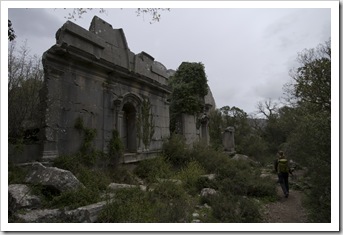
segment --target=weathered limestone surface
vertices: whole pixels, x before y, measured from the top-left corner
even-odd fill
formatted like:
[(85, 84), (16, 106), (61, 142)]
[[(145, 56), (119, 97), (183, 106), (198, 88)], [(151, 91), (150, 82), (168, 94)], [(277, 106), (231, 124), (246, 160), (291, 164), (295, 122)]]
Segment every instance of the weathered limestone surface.
[(64, 212), (64, 216), (66, 217), (66, 220), (76, 223), (92, 223), (96, 222), (99, 214), (106, 205), (109, 202), (105, 201), (101, 201), (103, 202), (100, 202), (82, 207), (80, 207), (74, 210)]
[(209, 197), (209, 196), (217, 194), (217, 191), (215, 189), (209, 188), (203, 188), (201, 191), (200, 195), (203, 197)]
[(20, 209), (25, 208), (39, 208), (41, 205), (41, 201), (39, 197), (35, 195), (32, 194), (31, 190), (27, 185), (19, 184), (12, 184), (8, 186), (9, 213), (13, 213)]
[(47, 223), (60, 222), (64, 222), (62, 217), (63, 213), (61, 210), (57, 209), (43, 209), (41, 210), (35, 210), (29, 211), (26, 213), (19, 213), (16, 215), (22, 222), (31, 223)]
[(33, 163), (31, 169), (25, 179), (26, 183), (36, 184), (40, 184), (46, 186), (48, 186), (61, 192), (77, 189), (85, 186), (69, 171), (65, 170), (54, 167), (44, 167), (41, 163), (37, 162)]
[(139, 187), (142, 191), (146, 191), (146, 186), (142, 185), (136, 185), (124, 184), (116, 183), (112, 183), (107, 187), (112, 190), (128, 189), (133, 188), (137, 188)]
[(182, 114), (181, 124), (182, 126), (182, 134), (185, 138), (187, 144), (189, 145), (193, 143), (198, 140), (199, 140), (199, 136), (200, 134), (197, 128), (196, 123), (196, 116), (187, 114)]
[(62, 154), (75, 153), (81, 146), (83, 135), (74, 128), (75, 120), (80, 117), (84, 120), (84, 127), (96, 129), (97, 135), (94, 142), (97, 149), (105, 151), (114, 129), (118, 130), (127, 152), (140, 152), (147, 149), (137, 137), (139, 129), (137, 118), (141, 110), (142, 102), (147, 99), (151, 104), (151, 112), (154, 118), (154, 134), (148, 149), (152, 151), (160, 150), (162, 146), (162, 139), (169, 137), (169, 106), (167, 99), (171, 91), (167, 84), (168, 78), (173, 72), (144, 51), (138, 54), (131, 52), (122, 29), (113, 29), (111, 25), (99, 18), (94, 16), (88, 31), (68, 20), (56, 33), (56, 44), (43, 54), (43, 62), (45, 76), (44, 87), (42, 91), (42, 107), (45, 112), (43, 125), (44, 129), (43, 138), (44, 142), (43, 159), (50, 159)]
[(235, 151), (234, 132), (234, 127), (228, 127), (224, 130), (223, 137), (223, 142), (224, 150), (230, 153), (234, 153)]

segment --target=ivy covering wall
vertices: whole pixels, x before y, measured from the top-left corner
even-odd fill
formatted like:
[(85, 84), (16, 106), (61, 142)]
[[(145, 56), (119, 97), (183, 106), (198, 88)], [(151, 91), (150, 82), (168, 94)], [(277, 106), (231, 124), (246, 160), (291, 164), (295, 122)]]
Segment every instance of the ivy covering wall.
[(174, 76), (169, 79), (169, 83), (172, 88), (172, 91), (170, 107), (170, 127), (171, 133), (177, 132), (177, 125), (178, 119), (182, 113), (193, 115), (197, 115), (203, 111), (205, 103), (204, 102), (204, 97), (208, 94), (208, 89), (207, 78), (204, 65), (200, 61), (199, 63), (183, 62), (179, 67), (176, 72)]

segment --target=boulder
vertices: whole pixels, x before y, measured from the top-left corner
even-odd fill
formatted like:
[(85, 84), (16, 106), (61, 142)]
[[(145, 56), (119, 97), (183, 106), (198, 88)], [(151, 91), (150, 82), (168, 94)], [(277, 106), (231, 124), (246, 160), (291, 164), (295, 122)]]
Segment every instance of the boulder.
[(29, 211), (26, 213), (19, 213), (15, 216), (22, 222), (31, 223), (47, 223), (60, 222), (64, 222), (63, 219), (62, 215), (63, 215), (62, 211), (58, 209), (44, 209), (40, 210), (35, 210)]
[(8, 186), (8, 192), (9, 210), (10, 214), (15, 212), (19, 209), (26, 208), (39, 208), (41, 205), (41, 200), (38, 196), (34, 195), (31, 193), (31, 189), (26, 185), (20, 184), (12, 184)]
[(36, 184), (40, 184), (44, 186), (48, 186), (61, 192), (78, 189), (80, 187), (84, 187), (84, 185), (69, 171), (61, 169), (54, 167), (46, 167), (38, 162), (33, 163), (29, 172), (25, 179), (26, 183)]
[(240, 154), (236, 154), (231, 158), (234, 160), (242, 160), (251, 161), (251, 160), (248, 156)]
[(247, 161), (257, 165), (259, 165), (261, 164), (253, 160), (247, 156), (242, 154), (236, 154), (230, 159), (238, 161)]
[(108, 202), (107, 201), (103, 201), (101, 202), (100, 202), (82, 207), (77, 208), (77, 209), (65, 212), (65, 214), (66, 220), (71, 222), (78, 223), (92, 223), (96, 222), (99, 214)]

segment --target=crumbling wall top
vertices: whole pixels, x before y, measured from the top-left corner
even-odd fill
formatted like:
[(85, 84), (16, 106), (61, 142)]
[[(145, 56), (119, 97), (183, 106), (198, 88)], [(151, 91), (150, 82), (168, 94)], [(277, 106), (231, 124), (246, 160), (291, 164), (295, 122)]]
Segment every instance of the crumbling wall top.
[(89, 31), (95, 34), (100, 37), (106, 42), (114, 46), (125, 49), (128, 49), (128, 45), (124, 33), (123, 29), (113, 29), (111, 24), (108, 23), (96, 16), (94, 16), (90, 26)]
[(113, 29), (111, 25), (95, 15), (89, 27), (89, 31), (72, 22), (68, 21), (60, 28), (56, 34), (56, 44), (50, 51), (51, 55), (55, 53), (56, 49), (63, 53), (76, 57), (80, 60), (91, 61), (95, 64), (114, 70), (120, 67), (128, 73), (135, 74), (149, 78), (164, 86), (168, 84), (167, 80), (170, 75), (167, 69), (162, 63), (155, 61), (153, 57), (147, 53), (143, 52), (136, 54), (130, 51), (123, 29)]

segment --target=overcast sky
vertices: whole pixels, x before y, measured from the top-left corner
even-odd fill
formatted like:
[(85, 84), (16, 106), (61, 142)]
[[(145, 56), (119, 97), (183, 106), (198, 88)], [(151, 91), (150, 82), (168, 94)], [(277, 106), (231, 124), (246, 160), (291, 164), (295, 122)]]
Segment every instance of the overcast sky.
[[(74, 22), (87, 30), (94, 15), (98, 16), (109, 23), (115, 28), (123, 28), (130, 50), (136, 54), (145, 51), (168, 68), (176, 70), (183, 61), (194, 62), (203, 62), (208, 81), (218, 108), (225, 106), (235, 106), (242, 109), (249, 114), (256, 111), (257, 102), (269, 99), (277, 100), (284, 95), (282, 88), (284, 84), (290, 81), (289, 70), (296, 66), (297, 53), (306, 48), (313, 48), (329, 39), (331, 35), (331, 8), (235, 8), (195, 9), (173, 8), (169, 11), (162, 11), (160, 22), (150, 24), (151, 17), (148, 15), (136, 17), (135, 9), (107, 9), (105, 13), (100, 13), (95, 9)], [(60, 9), (17, 9), (9, 8), (8, 16), (12, 23), (20, 45), (25, 39), (33, 54), (41, 55), (55, 43), (55, 32), (67, 21), (66, 17), (72, 11)]]

